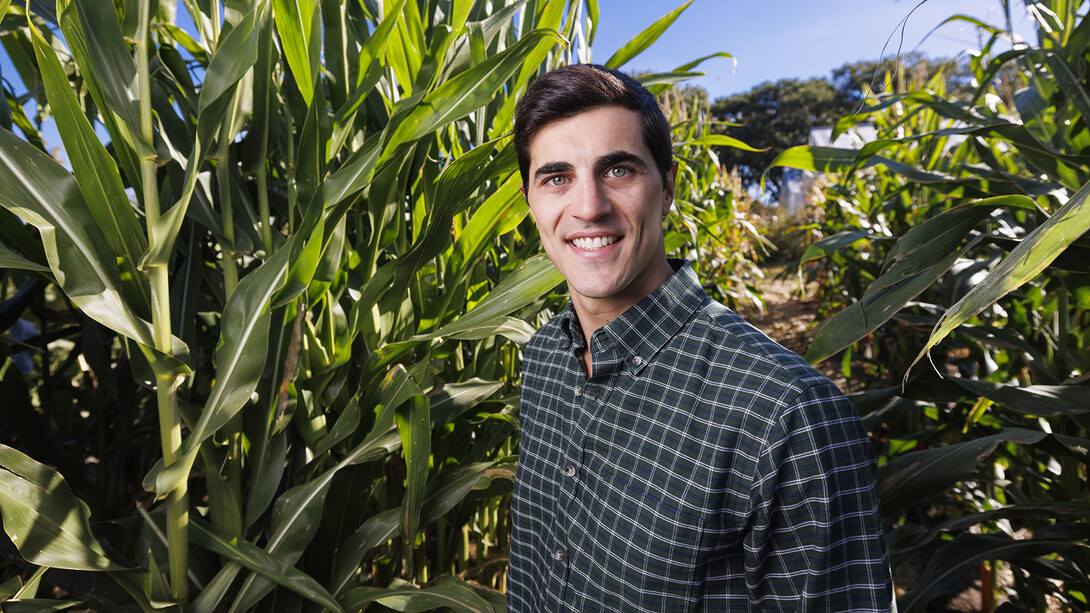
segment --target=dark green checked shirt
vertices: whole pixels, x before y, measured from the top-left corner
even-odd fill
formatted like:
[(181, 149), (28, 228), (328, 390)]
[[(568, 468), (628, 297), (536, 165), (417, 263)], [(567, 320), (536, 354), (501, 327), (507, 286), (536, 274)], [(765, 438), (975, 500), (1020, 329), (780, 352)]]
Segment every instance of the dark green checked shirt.
[(522, 385), (520, 459), (512, 508), (513, 527), (508, 580), (508, 604), (510, 613), (658, 611), (889, 611), (893, 595), (875, 485), (875, 461), (864, 429), (853, 408), (830, 381), (704, 293), (689, 265), (685, 264), (664, 285), (590, 337), (594, 376), (587, 380), (578, 359), (585, 342), (571, 305), (537, 332), (525, 350)]

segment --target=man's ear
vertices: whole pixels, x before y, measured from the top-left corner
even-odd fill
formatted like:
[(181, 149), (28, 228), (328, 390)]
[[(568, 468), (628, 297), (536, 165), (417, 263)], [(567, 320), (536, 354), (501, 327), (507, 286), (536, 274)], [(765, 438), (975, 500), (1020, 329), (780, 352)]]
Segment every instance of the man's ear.
[(662, 214), (665, 218), (669, 213), (674, 200), (675, 194), (676, 178), (679, 166), (677, 161), (674, 161), (670, 169), (666, 174), (666, 179), (664, 187), (664, 193), (662, 209)]

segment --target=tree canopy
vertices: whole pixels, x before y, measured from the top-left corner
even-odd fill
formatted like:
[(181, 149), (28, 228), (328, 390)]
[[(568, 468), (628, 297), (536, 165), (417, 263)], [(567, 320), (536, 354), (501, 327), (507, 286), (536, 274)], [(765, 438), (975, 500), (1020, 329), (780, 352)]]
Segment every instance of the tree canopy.
[[(807, 144), (811, 128), (834, 124), (839, 118), (856, 110), (869, 94), (901, 93), (924, 86), (942, 74), (941, 85), (947, 98), (956, 100), (968, 98), (976, 90), (967, 62), (943, 59), (931, 60), (921, 53), (910, 53), (896, 59), (858, 61), (833, 69), (829, 77), (817, 77), (804, 80), (790, 79), (762, 83), (746, 92), (716, 99), (710, 107), (715, 119), (730, 124), (719, 127), (724, 133), (765, 151), (759, 153), (723, 148), (717, 151), (721, 163), (728, 168), (736, 167), (744, 185), (752, 186), (758, 183), (763, 172), (782, 151), (793, 146)], [(782, 178), (782, 168), (770, 171), (766, 190), (771, 199), (778, 199)]]

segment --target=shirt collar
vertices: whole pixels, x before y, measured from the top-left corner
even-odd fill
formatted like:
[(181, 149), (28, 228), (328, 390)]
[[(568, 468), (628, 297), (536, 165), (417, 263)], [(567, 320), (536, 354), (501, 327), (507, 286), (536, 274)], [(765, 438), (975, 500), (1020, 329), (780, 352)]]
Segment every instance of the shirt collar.
[[(675, 272), (663, 284), (621, 315), (595, 332), (592, 338), (592, 354), (601, 350), (608, 350), (615, 347), (624, 354), (624, 359), (633, 373), (638, 373), (650, 360), (675, 334), (701, 305), (709, 299), (700, 284), (690, 263), (681, 259), (669, 259), (669, 263)], [(561, 314), (561, 327), (567, 338), (567, 350), (573, 351), (585, 347), (585, 341), (573, 306), (570, 302)]]

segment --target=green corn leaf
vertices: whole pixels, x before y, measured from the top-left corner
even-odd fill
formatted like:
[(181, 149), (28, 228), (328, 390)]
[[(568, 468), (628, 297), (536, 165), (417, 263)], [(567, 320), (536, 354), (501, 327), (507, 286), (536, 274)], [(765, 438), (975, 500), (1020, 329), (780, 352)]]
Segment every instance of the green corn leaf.
[(716, 146), (722, 146), (731, 147), (747, 151), (758, 152), (765, 151), (768, 149), (757, 149), (737, 139), (725, 135), (713, 134), (700, 137), (691, 141), (683, 143), (682, 146), (701, 146), (705, 147)]
[[(49, 263), (59, 284), (72, 301), (86, 314), (103, 325), (147, 347), (154, 346), (150, 322), (137, 316), (125, 300), (113, 255), (107, 252), (107, 243), (81, 195), (73, 177), (50, 157), (4, 130), (0, 130), (0, 205), (38, 228)], [(182, 356), (188, 352), (182, 342), (175, 337), (173, 355)], [(177, 362), (173, 368), (185, 372), (184, 366)]]
[(466, 412), (475, 407), (498, 391), (504, 386), (501, 382), (487, 381), (475, 377), (461, 383), (450, 383), (434, 390), (429, 395), (431, 406), (431, 427), (433, 428), (451, 423)]
[(461, 279), (471, 265), (482, 253), (491, 239), (513, 229), (529, 213), (529, 207), (519, 191), (520, 178), (517, 173), (511, 175), (496, 192), (489, 197), (472, 215), (455, 242), (454, 248), (448, 265), (449, 269), (448, 277), (452, 279)]
[(400, 588), (380, 588), (364, 587), (351, 590), (342, 598), (342, 602), (347, 610), (361, 610), (371, 603), (378, 603), (392, 610), (405, 613), (421, 613), (441, 608), (445, 608), (458, 613), (494, 613), (494, 608), (470, 587), (459, 579), (449, 577), (443, 579), (436, 585), (428, 588), (420, 589), (410, 587)]
[(467, 331), (528, 305), (563, 282), (563, 278), (545, 255), (538, 255), (528, 259), (515, 271), (508, 276), (469, 312), (450, 324), (433, 333), (413, 338), (419, 340), (430, 339)]
[(4, 17), (7, 12), (10, 5), (10, 0), (0, 0), (0, 23), (2, 23)]
[(315, 35), (320, 32), (321, 14), (317, 0), (273, 0), (273, 14), (285, 57), (306, 104), (309, 105), (314, 93), (314, 80), (318, 70), (316, 58), (320, 48), (320, 40)]
[[(100, 107), (119, 119), (120, 136), (140, 157), (156, 157), (155, 147), (142, 138), (135, 63), (124, 39), (113, 3), (108, 0), (62, 0), (58, 5), (66, 38), (77, 38), (72, 43), (73, 51), (80, 62), (84, 75), (100, 93)], [(79, 24), (66, 25), (73, 16), (69, 6), (74, 6)]]
[[(407, 399), (422, 393), (416, 383), (410, 379), (402, 368), (399, 376), (391, 374), (389, 384), (382, 389), (380, 403), (390, 408), (388, 419), (377, 418), (375, 427), (369, 435), (336, 465), (315, 478), (284, 493), (274, 505), (272, 531), (265, 548), (266, 552), (294, 565), (315, 535), (329, 487), (335, 474), (346, 467), (385, 457), (400, 447), (400, 439), (397, 432), (393, 430), (393, 411), (399, 398)], [(267, 579), (252, 574), (244, 583), (232, 607), (232, 611), (246, 611), (262, 599), (275, 585)], [(239, 571), (237, 567), (229, 565), (220, 572), (226, 576)]]
[(86, 504), (74, 496), (61, 475), (52, 469), (5, 445), (0, 445), (0, 512), (3, 518), (3, 528), (24, 559), (41, 566), (90, 571), (120, 570), (124, 568), (111, 562), (91, 531), (89, 523), (90, 512)]
[[(395, 537), (399, 526), (400, 508), (394, 508), (377, 514), (366, 520), (338, 551), (333, 573), (334, 592), (338, 594), (349, 584), (366, 555), (379, 546)], [(420, 513), (422, 525), (430, 524), (445, 515), (465, 500), (495, 464), (490, 462), (472, 464), (441, 472), (428, 483)]]
[(990, 455), (1000, 442), (1013, 442), (1032, 445), (1041, 442), (1047, 435), (1043, 432), (1017, 428), (1008, 428), (1000, 433), (942, 447), (907, 453), (891, 460), (879, 469), (878, 488), (882, 503), (883, 514), (891, 518), (896, 517), (909, 506), (936, 494), (969, 477), (986, 457)]
[(137, 300), (138, 310), (144, 312), (150, 311), (150, 291), (147, 284), (147, 277), (138, 271), (137, 266), (147, 246), (146, 239), (124, 189), (116, 164), (99, 140), (80, 108), (63, 69), (53, 50), (32, 23), (30, 29), (38, 62), (52, 111), (57, 122), (57, 127), (72, 165), (74, 175), (90, 211), (105, 239), (120, 261), (122, 278), (131, 280), (126, 284), (133, 289), (128, 295)]
[(1014, 561), (1070, 552), (1085, 556), (1087, 552), (1085, 541), (1081, 542), (1077, 539), (1035, 538), (1020, 540), (997, 534), (962, 534), (936, 552), (925, 570), (919, 584), (897, 600), (897, 610), (906, 613), (922, 611), (928, 602), (938, 596), (958, 588), (966, 572), (983, 562), (993, 560), (1007, 560)]
[(35, 263), (15, 253), (2, 244), (0, 244), (0, 269), (15, 269), (36, 272), (52, 273), (49, 268)]
[(875, 235), (869, 232), (857, 230), (846, 230), (823, 238), (809, 246), (800, 259), (801, 264), (824, 257), (843, 248), (851, 246), (865, 240), (883, 239), (884, 237)]
[(542, 37), (551, 37), (562, 40), (559, 33), (553, 30), (534, 30), (503, 51), (443, 83), (423, 99), (396, 128), (385, 147), (384, 158), (390, 156), (400, 144), (417, 140), (431, 134), (441, 126), (453, 120), (464, 116), (488, 103), (501, 88), (503, 84), (521, 65)]
[(609, 68), (619, 68), (645, 50), (659, 38), (662, 34), (694, 0), (690, 0), (683, 5), (659, 19), (619, 49), (604, 65)]
[(987, 398), (1015, 412), (1033, 416), (1050, 416), (1081, 415), (1090, 413), (1090, 388), (1072, 385), (1064, 386), (1034, 385), (1022, 386), (1001, 384), (944, 375), (944, 379), (952, 381), (977, 396)]
[[(189, 159), (185, 163), (185, 177), (178, 199), (149, 230), (151, 247), (140, 264), (144, 267), (166, 266), (187, 213), (208, 149), (220, 132), (223, 123), (231, 121), (230, 112), (234, 107), (235, 95), (241, 79), (248, 73), (259, 58), (261, 21), (269, 18), (269, 2), (255, 2), (241, 22), (226, 33), (211, 59), (200, 95), (196, 134)], [(216, 232), (223, 237), (226, 233), (221, 229)]]
[(533, 331), (529, 325), (504, 316), (530, 304), (563, 282), (563, 277), (544, 254), (527, 259), (517, 270), (507, 277), (467, 314), (433, 332), (414, 336), (407, 341), (387, 344), (375, 353), (380, 357), (376, 366), (387, 364), (405, 351), (423, 342), (444, 337), (472, 339), (484, 338), (501, 333), (517, 342), (529, 338)]
[(1086, 203), (1090, 195), (1089, 182), (1044, 223), (1032, 232), (990, 272), (984, 280), (975, 286), (943, 315), (924, 347), (912, 362), (914, 366), (939, 342), (955, 329), (1010, 292), (1036, 277), (1043, 270), (1070, 245), (1090, 228), (1090, 206)]
[(966, 240), (971, 234), (971, 230), (996, 206), (1003, 204), (1007, 199), (1003, 197), (979, 201), (973, 204), (948, 210), (910, 230), (895, 244), (887, 259), (891, 263), (881, 276), (868, 287), (862, 298), (833, 317), (822, 327), (806, 355), (806, 359), (812, 363), (820, 362), (859, 340), (886, 322), (950, 268), (956, 260), (979, 242), (980, 236)]
[(182, 480), (187, 478), (200, 446), (207, 438), (230, 421), (247, 402), (256, 388), (263, 370), (268, 347), (271, 299), (284, 283), (290, 249), (282, 249), (269, 260), (240, 281), (224, 308), (221, 330), (221, 341), (213, 357), (217, 375), (216, 380), (198, 422), (185, 440), (179, 452), (179, 460), (161, 470), (154, 469), (145, 479), (145, 487), (164, 495), (175, 488)]
[(193, 543), (210, 551), (233, 561), (303, 596), (313, 603), (321, 605), (330, 610), (339, 612), (343, 610), (330, 594), (314, 579), (278, 557), (271, 556), (262, 549), (244, 540), (239, 539), (237, 535), (228, 533), (203, 520), (196, 519), (191, 522)]
[(82, 601), (47, 599), (14, 599), (4, 601), (3, 611), (6, 613), (47, 613), (67, 610), (82, 605)]
[(415, 569), (414, 558), (416, 535), (420, 525), (420, 514), (428, 473), (431, 448), (430, 404), (426, 396), (414, 395), (401, 409), (395, 412), (395, 420), (401, 440), (406, 467), (405, 492), (403, 498), (399, 522), (405, 550), (406, 568), (411, 577)]
[(393, 539), (398, 531), (401, 509), (397, 507), (376, 514), (367, 519), (345, 542), (338, 550), (333, 572), (333, 590), (339, 597), (341, 591), (351, 582), (364, 558), (368, 553), (381, 544)]
[[(542, 64), (556, 45), (556, 40), (543, 39), (538, 44), (535, 50), (529, 54), (520, 71), (513, 88), (509, 89), (502, 106), (495, 116), (488, 137), (494, 139), (512, 131), (514, 112), (518, 101), (532, 77), (536, 75)], [(537, 28), (545, 28), (559, 31), (562, 26), (565, 4), (561, 2), (545, 2), (541, 10), (540, 18), (532, 27)]]

